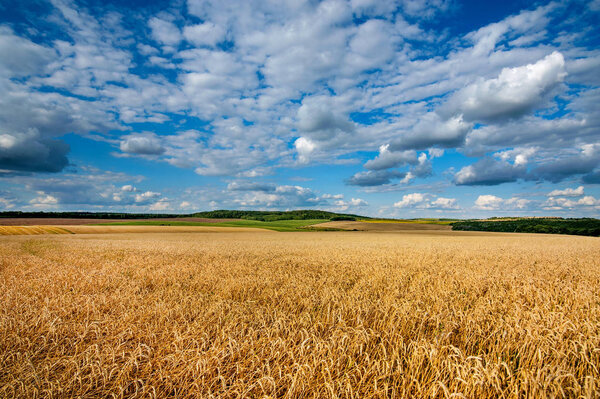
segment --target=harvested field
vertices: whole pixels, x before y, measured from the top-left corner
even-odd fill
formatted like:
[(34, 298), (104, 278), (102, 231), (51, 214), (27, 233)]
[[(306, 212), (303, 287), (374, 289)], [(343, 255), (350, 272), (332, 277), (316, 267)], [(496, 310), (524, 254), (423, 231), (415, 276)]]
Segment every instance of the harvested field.
[(318, 224), (313, 227), (317, 228), (333, 228), (347, 230), (370, 231), (380, 231), (384, 232), (403, 231), (426, 230), (445, 230), (447, 231), (452, 229), (452, 227), (448, 225), (438, 224), (412, 223), (403, 222), (399, 223), (387, 222), (383, 222), (379, 223), (375, 222), (347, 221), (335, 221)]
[(600, 239), (590, 237), (421, 231), (413, 233), (321, 232), (306, 233), (230, 232), (220, 234), (208, 233), (0, 236), (0, 398), (71, 397), (177, 397), (181, 398), (296, 397), (332, 398), (435, 397), (495, 398), (596, 397), (600, 389)]
[(72, 218), (0, 218), (0, 226), (9, 226), (50, 225), (83, 225), (107, 223), (126, 222), (134, 222), (142, 220), (151, 221), (180, 221), (206, 223), (219, 223), (238, 219), (217, 219), (186, 217), (180, 218), (168, 218), (146, 219), (94, 219)]

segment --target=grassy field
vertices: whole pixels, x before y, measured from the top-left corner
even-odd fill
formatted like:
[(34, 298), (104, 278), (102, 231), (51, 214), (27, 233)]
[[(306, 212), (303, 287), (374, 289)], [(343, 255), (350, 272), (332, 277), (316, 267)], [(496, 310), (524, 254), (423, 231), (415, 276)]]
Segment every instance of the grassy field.
[(146, 220), (121, 222), (101, 223), (97, 225), (114, 225), (112, 226), (125, 225), (152, 226), (210, 226), (233, 227), (242, 227), (259, 228), (283, 232), (303, 231), (305, 227), (329, 221), (328, 220), (318, 219), (312, 220), (281, 220), (265, 222), (254, 220), (242, 220), (220, 221), (216, 223), (181, 221), (166, 221), (154, 220), (150, 221)]
[(373, 398), (393, 397), (490, 398), (596, 397), (600, 389), (600, 241), (588, 237), (441, 231), (390, 233), (347, 232), (278, 234), (266, 231), (254, 232), (15, 236), (0, 236), (0, 398), (123, 397), (236, 398), (240, 397)]

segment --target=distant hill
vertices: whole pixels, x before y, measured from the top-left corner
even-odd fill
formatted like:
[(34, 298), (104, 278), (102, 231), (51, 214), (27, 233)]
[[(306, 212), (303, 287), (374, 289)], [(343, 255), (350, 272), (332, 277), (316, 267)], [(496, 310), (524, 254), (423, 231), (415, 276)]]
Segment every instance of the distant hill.
[(593, 236), (600, 236), (600, 220), (591, 218), (566, 219), (553, 217), (547, 218), (536, 217), (534, 218), (507, 218), (503, 220), (499, 218), (493, 218), (485, 220), (468, 220), (451, 223), (453, 230), (479, 231), (502, 232), (540, 233), (553, 234), (563, 234)]
[(370, 218), (352, 214), (343, 214), (318, 210), (304, 210), (282, 211), (256, 211), (234, 210), (217, 210), (213, 211), (193, 213), (192, 217), (226, 219), (241, 219), (265, 221), (286, 220), (309, 220), (316, 219), (345, 220), (368, 219)]

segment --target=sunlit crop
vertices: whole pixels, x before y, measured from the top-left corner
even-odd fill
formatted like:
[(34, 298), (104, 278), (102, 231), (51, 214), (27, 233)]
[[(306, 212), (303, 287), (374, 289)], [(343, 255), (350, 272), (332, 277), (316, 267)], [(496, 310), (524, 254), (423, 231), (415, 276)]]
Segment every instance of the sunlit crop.
[(0, 398), (70, 397), (176, 397), (180, 398), (297, 397), (342, 398), (425, 397), (511, 398), (526, 397), (596, 397), (600, 382), (600, 240), (586, 237), (480, 233), (440, 231), (419, 233), (315, 232), (291, 233), (264, 232), (11, 236), (0, 237)]

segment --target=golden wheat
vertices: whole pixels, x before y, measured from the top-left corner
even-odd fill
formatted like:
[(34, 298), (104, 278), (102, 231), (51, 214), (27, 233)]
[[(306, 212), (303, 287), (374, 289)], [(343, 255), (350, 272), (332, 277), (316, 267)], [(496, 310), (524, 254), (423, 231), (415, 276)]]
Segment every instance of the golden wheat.
[(600, 386), (600, 244), (597, 238), (557, 236), (442, 232), (418, 233), (313, 232), (309, 233), (234, 232), (218, 234), (202, 233), (12, 236), (0, 237), (0, 397), (157, 397), (201, 398), (276, 397), (342, 397), (347, 398), (456, 397), (481, 398), (596, 397)]
[(29, 235), (52, 234), (71, 234), (71, 231), (61, 227), (53, 226), (37, 226), (0, 226), (0, 235)]

